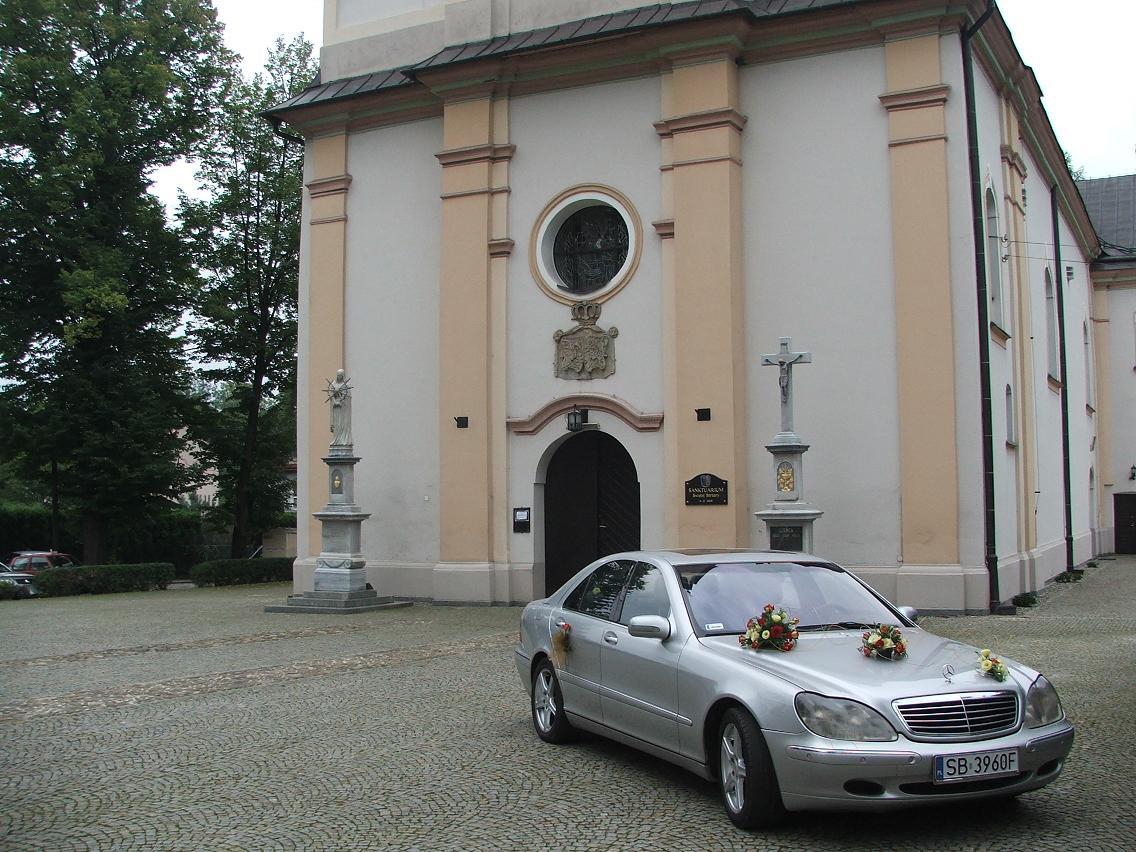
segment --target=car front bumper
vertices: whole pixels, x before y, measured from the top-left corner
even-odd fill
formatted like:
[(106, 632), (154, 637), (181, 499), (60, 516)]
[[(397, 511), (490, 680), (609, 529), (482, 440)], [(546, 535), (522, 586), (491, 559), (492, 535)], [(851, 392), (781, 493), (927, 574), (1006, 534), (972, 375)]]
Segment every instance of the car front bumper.
[[(836, 743), (819, 737), (764, 731), (774, 761), (785, 807), (789, 810), (883, 810), (910, 805), (1009, 796), (1042, 787), (1057, 778), (1073, 745), (1074, 727), (1064, 720), (1036, 729), (1022, 728), (1013, 734), (979, 742), (930, 743), (901, 739), (887, 743)], [(1016, 775), (943, 784), (932, 783), (935, 756), (993, 751), (1018, 748), (1018, 771)]]

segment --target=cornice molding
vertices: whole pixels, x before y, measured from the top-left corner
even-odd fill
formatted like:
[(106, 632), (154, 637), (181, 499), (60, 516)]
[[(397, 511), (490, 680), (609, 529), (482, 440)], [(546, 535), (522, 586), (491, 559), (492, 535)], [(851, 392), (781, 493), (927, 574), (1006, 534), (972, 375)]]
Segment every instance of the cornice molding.
[(664, 419), (662, 413), (643, 413), (617, 396), (589, 393), (567, 395), (553, 400), (527, 418), (507, 418), (507, 427), (510, 432), (520, 435), (529, 435), (536, 434), (556, 418), (576, 408), (604, 411), (620, 419), (633, 429), (639, 432), (660, 431)]
[(347, 193), (352, 180), (351, 174), (330, 177), (314, 180), (306, 184), (312, 199), (343, 194)]
[(1014, 150), (1009, 145), (1001, 145), (1001, 159), (1017, 172), (1022, 180), (1026, 178), (1028, 174), (1026, 163), (1018, 151)]
[(879, 99), (888, 112), (944, 106), (950, 96), (950, 86), (945, 84), (931, 86), (885, 93), (880, 95)]
[(675, 224), (673, 219), (662, 219), (651, 222), (654, 228), (660, 238), (667, 239), (673, 238), (675, 234)]
[(675, 134), (724, 127), (732, 127), (739, 132), (743, 130), (748, 120), (746, 116), (733, 108), (720, 108), (681, 115), (656, 121), (653, 126), (660, 137), (667, 138)]
[(513, 240), (508, 238), (491, 239), (488, 244), (489, 254), (490, 257), (508, 257), (512, 254), (515, 244)]
[(486, 144), (446, 150), (438, 152), (435, 156), (444, 167), (477, 163), (510, 161), (517, 147), (513, 144)]

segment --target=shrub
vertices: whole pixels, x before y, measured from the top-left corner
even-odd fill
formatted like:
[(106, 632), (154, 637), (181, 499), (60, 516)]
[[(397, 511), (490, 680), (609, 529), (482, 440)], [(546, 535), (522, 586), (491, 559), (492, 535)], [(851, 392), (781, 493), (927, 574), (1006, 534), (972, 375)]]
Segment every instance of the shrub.
[(175, 578), (175, 566), (171, 563), (141, 563), (128, 565), (88, 565), (55, 567), (39, 571), (34, 581), (42, 594), (49, 596), (59, 596), (139, 591), (163, 589)]
[(1013, 597), (1012, 602), (1015, 606), (1022, 607), (1032, 607), (1038, 605), (1038, 598), (1036, 593), (1032, 592), (1024, 592)]
[(208, 561), (193, 566), (190, 570), (190, 579), (197, 586), (211, 585), (219, 586), (275, 582), (292, 580), (293, 557), (283, 558), (225, 559)]
[(16, 599), (18, 590), (15, 584), (4, 582), (0, 582), (0, 601)]

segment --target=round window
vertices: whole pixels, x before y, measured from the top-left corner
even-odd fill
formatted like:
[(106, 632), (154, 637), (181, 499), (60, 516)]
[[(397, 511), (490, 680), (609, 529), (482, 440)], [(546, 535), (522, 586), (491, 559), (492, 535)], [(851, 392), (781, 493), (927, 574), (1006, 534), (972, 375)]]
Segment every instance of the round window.
[(544, 210), (533, 232), (530, 257), (534, 277), (551, 298), (566, 304), (581, 300), (604, 301), (620, 289), (633, 274), (638, 263), (641, 247), (639, 220), (629, 202), (622, 194), (606, 187), (588, 186), (569, 189), (557, 196)]
[(565, 289), (574, 294), (590, 294), (605, 287), (619, 272), (627, 258), (629, 242), (627, 224), (614, 208), (600, 203), (579, 209), (573, 213), (560, 225), (553, 242), (554, 268)]

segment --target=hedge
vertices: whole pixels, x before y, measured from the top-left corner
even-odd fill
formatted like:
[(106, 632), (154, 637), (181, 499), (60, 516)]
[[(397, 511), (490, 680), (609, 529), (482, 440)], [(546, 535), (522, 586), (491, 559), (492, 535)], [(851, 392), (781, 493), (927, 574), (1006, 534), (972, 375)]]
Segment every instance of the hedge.
[[(50, 509), (40, 506), (30, 506), (6, 503), (0, 503), (0, 558), (9, 553), (21, 549), (46, 549), (51, 539), (52, 514)], [(81, 553), (81, 548), (79, 531), (81, 522), (65, 513), (60, 516), (60, 528), (56, 534), (57, 550), (77, 556)]]
[(151, 563), (66, 566), (43, 569), (37, 573), (34, 582), (44, 596), (66, 596), (70, 595), (141, 591), (165, 588), (175, 578), (175, 565), (167, 562)]
[(292, 569), (293, 557), (278, 558), (230, 559), (213, 560), (194, 565), (190, 570), (190, 579), (197, 586), (213, 585), (218, 586), (275, 582), (291, 580), (293, 576)]
[[(170, 508), (125, 527), (113, 527), (108, 543), (109, 557), (119, 564), (132, 564), (156, 562), (171, 562), (183, 572), (209, 554), (204, 549), (204, 534), (200, 512), (192, 509)], [(51, 510), (40, 506), (28, 506), (0, 503), (0, 559), (7, 553), (21, 549), (47, 549), (51, 540)], [(79, 514), (65, 511), (60, 514), (55, 548), (82, 560), (82, 519)]]
[(18, 594), (18, 587), (14, 584), (10, 583), (0, 582), (0, 601), (7, 600), (13, 600), (17, 598)]

